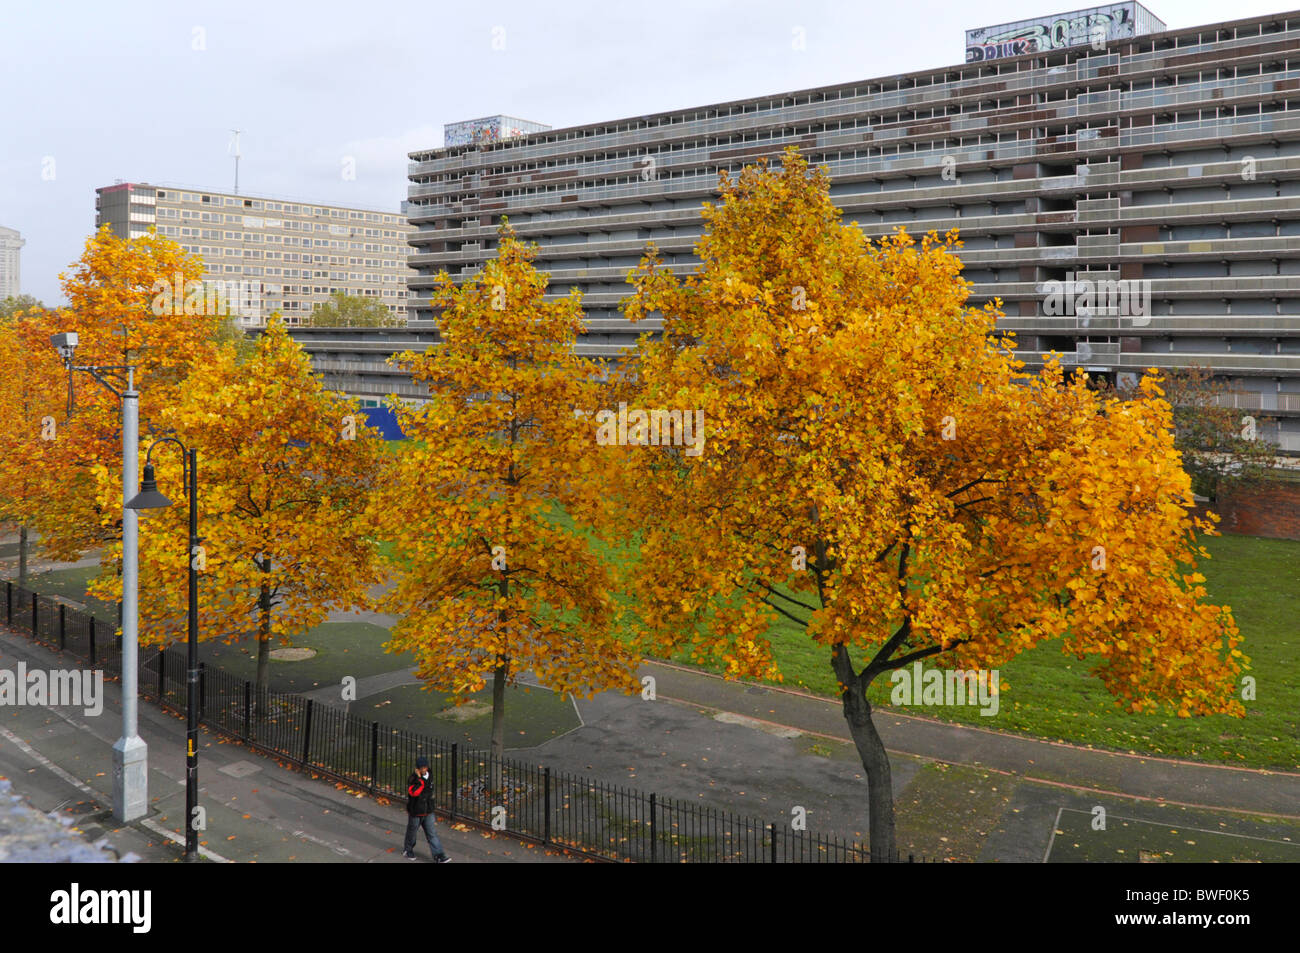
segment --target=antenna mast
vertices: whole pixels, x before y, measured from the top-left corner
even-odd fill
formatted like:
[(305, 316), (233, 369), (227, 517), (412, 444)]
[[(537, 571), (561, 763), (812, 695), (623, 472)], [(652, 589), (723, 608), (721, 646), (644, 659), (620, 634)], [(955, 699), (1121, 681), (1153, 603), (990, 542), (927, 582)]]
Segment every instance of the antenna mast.
[(240, 152), (239, 137), (242, 130), (232, 129), (233, 137), (232, 145), (233, 149), (235, 174), (234, 181), (234, 194), (238, 195), (239, 183), (239, 161), (241, 156)]

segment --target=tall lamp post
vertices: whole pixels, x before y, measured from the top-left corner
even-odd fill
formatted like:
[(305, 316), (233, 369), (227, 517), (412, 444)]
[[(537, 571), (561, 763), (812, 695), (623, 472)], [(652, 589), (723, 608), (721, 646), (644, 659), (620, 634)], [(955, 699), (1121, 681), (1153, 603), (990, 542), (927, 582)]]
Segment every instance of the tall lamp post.
[(172, 442), (182, 451), (183, 485), (188, 492), (189, 514), (187, 657), (186, 807), (185, 861), (198, 860), (198, 833), (194, 822), (198, 799), (198, 725), (199, 683), (197, 652), (198, 620), (198, 562), (200, 558), (200, 539), (198, 535), (197, 458), (194, 448), (187, 448), (175, 437), (163, 437), (154, 441), (148, 449), (140, 493), (124, 505), (130, 510), (147, 511), (171, 506), (171, 501), (159, 492), (151, 459), (153, 449), (162, 443)]
[(122, 633), (121, 664), (122, 696), (122, 734), (113, 747), (113, 815), (119, 821), (130, 822), (148, 813), (147, 745), (138, 734), (137, 708), (138, 694), (138, 525), (136, 512), (125, 505), (137, 493), (138, 429), (139, 395), (134, 386), (134, 365), (77, 366), (72, 363), (78, 343), (77, 332), (53, 334), (50, 341), (63, 360), (68, 373), (68, 414), (72, 413), (74, 404), (73, 371), (85, 372), (122, 401), (122, 479), (123, 501), (122, 534)]

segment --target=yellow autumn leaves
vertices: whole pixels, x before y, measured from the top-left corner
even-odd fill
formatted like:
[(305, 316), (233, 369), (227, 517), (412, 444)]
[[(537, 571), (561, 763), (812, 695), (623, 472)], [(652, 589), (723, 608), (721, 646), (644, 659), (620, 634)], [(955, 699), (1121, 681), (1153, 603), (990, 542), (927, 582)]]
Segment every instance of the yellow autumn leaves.
[[(418, 408), (392, 402), (410, 444), (386, 456), (352, 403), (322, 390), (301, 350), (274, 324), (243, 364), (205, 318), (147, 313), (151, 276), (202, 271), (161, 238), (127, 244), (97, 235), (68, 284), (72, 324), (90, 345), (86, 358), (107, 362), (124, 348), (142, 366), (143, 419), (199, 448), (206, 571), (202, 626), (209, 637), (290, 638), (342, 606), (361, 605), (386, 573), (392, 583), (376, 604), (398, 616), (389, 646), (410, 653), (428, 685), (461, 696), (530, 671), (556, 692), (634, 691), (637, 653), (688, 650), (720, 661), (730, 674), (780, 677), (767, 634), (779, 618), (828, 647), (846, 646), (873, 677), (912, 657), (965, 668), (992, 668), (1050, 638), (1097, 662), (1097, 676), (1135, 711), (1165, 700), (1189, 714), (1242, 711), (1232, 692), (1244, 660), (1230, 610), (1206, 603), (1188, 480), (1171, 441), (1171, 411), (1151, 378), (1132, 402), (1112, 401), (1055, 365), (1030, 377), (996, 329), (997, 308), (968, 308), (956, 235), (867, 239), (829, 201), (827, 176), (790, 151), (778, 171), (753, 167), (722, 183), (722, 201), (707, 208), (696, 273), (679, 277), (652, 249), (630, 277), (629, 320), (662, 317), (663, 335), (644, 338), (623, 365), (605, 367), (574, 353), (584, 323), (578, 294), (555, 298), (507, 224), (484, 271), (458, 285), (445, 276), (434, 293), (441, 343), (404, 363), (430, 395)], [(74, 549), (113, 534), (112, 402), (87, 394), (82, 441), (41, 448), (29, 440), (35, 406), (58, 398), (48, 371), (33, 381), (7, 356), (5, 403), (25, 410), (7, 423), (3, 507)], [(158, 639), (177, 633), (183, 606), (183, 505), (141, 529), (142, 611)], [(675, 446), (597, 445), (594, 414), (619, 404), (703, 415), (706, 438), (698, 458)], [(157, 454), (159, 482), (180, 502), (179, 465), (170, 448)], [(23, 508), (28, 498), (63, 501), (61, 518)], [(38, 350), (50, 324), (22, 328)], [(42, 471), (62, 473), (60, 489), (41, 486)], [(341, 437), (345, 417), (358, 419), (352, 438)]]
[[(1081, 378), (1067, 380), (1058, 365), (1030, 378), (1014, 358), (1014, 342), (995, 336), (996, 308), (968, 309), (955, 237), (895, 235), (871, 244), (833, 208), (825, 175), (788, 151), (778, 172), (750, 168), (722, 184), (723, 202), (707, 208), (700, 269), (684, 280), (671, 275), (652, 249), (630, 279), (637, 293), (624, 309), (630, 319), (662, 314), (664, 334), (642, 345), (624, 370), (647, 406), (681, 403), (702, 409), (710, 425), (706, 452), (699, 461), (671, 460), (646, 448), (628, 448), (628, 525), (644, 530), (639, 563), (629, 580), (642, 637), (662, 652), (690, 644), (727, 660), (736, 674), (773, 675), (775, 664), (765, 635), (782, 618), (824, 644), (850, 646), (872, 678), (908, 657), (934, 657), (937, 665), (990, 669), (1045, 640), (1065, 635), (1067, 650), (1097, 657), (1097, 674), (1113, 692), (1139, 709), (1163, 699), (1190, 713), (1242, 710), (1234, 695), (1240, 638), (1229, 610), (1207, 604), (1198, 574), (1190, 486), (1172, 442), (1169, 410), (1152, 379), (1130, 404), (1104, 399)], [(810, 555), (803, 571), (790, 558), (795, 546)], [(1103, 571), (1093, 567), (1098, 547), (1108, 554)]]

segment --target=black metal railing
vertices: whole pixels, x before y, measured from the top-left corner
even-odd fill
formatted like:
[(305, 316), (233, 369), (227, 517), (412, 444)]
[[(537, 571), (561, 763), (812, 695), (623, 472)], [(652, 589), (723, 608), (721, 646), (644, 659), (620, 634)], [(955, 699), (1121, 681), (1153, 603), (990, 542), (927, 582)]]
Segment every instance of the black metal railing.
[[(405, 782), (418, 755), (429, 757), (438, 814), (446, 819), (569, 850), (597, 860), (647, 862), (869, 862), (870, 850), (857, 842), (808, 832), (699, 804), (658, 796), (513, 759), (495, 759), (488, 753), (364, 719), (301, 694), (258, 691), (252, 683), (215, 667), (200, 666), (200, 724), (251, 747), (377, 796), (403, 799)], [(121, 650), (116, 625), (92, 614), (5, 581), (1, 619), (12, 629), (29, 635), (38, 643), (103, 669), (107, 676), (120, 676)], [(182, 713), (186, 704), (186, 647), (182, 645), (140, 648), (138, 682), (140, 696)], [(923, 857), (895, 855), (892, 861), (923, 862)]]

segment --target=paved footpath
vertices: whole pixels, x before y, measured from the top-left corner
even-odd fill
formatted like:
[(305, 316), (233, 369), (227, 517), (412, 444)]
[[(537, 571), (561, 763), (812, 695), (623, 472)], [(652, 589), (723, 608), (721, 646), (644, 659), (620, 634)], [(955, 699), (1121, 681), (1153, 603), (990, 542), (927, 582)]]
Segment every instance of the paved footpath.
[[(1300, 818), (1300, 774), (1218, 766), (1102, 750), (944, 722), (877, 709), (873, 717), (888, 751), (935, 761), (979, 766), (1040, 782), (1110, 794), (1237, 811)], [(737, 714), (769, 727), (782, 726), (843, 741), (851, 741), (839, 702), (784, 689), (728, 680), (692, 669), (664, 663), (649, 663), (642, 672), (655, 676), (658, 697), (693, 706)]]
[[(106, 681), (104, 710), (91, 718), (81, 709), (0, 706), (0, 777), (12, 781), (12, 791), (34, 809), (66, 819), (91, 842), (108, 846), (120, 858), (156, 862), (179, 861), (183, 842), (185, 721), (146, 702), (139, 705), (139, 732), (149, 745), (149, 816), (122, 827), (111, 816), (111, 748), (121, 731), (120, 685)], [(404, 808), (346, 792), (204, 731), (201, 735), (200, 803), (208, 811), (202, 851), (208, 860), (240, 862), (403, 862), (400, 851), (405, 825)], [(439, 836), (454, 862), (574, 862), (565, 855), (463, 827), (451, 828), (439, 821)], [(0, 669), (14, 669), (21, 660), (32, 670), (66, 667), (55, 654), (19, 635), (0, 632)], [(420, 863), (430, 863), (428, 844), (422, 838), (416, 849)]]

